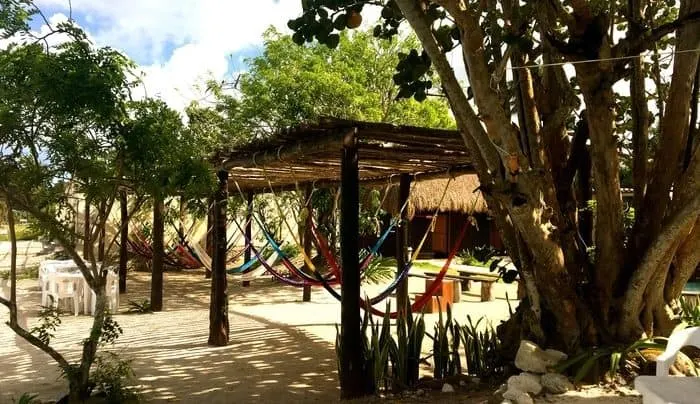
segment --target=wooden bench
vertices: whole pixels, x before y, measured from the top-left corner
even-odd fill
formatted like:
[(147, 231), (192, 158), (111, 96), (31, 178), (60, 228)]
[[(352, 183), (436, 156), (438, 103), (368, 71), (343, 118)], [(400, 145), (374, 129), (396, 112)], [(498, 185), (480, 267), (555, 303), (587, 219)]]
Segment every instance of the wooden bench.
[(668, 403), (681, 404), (697, 403), (700, 396), (700, 377), (681, 377), (669, 376), (669, 370), (681, 348), (690, 345), (700, 348), (700, 327), (693, 327), (676, 332), (669, 337), (666, 350), (657, 359), (656, 376), (638, 376), (634, 382), (635, 389), (642, 394), (644, 404), (664, 404)]
[[(483, 302), (496, 300), (493, 294), (494, 285), (500, 277), (496, 274), (468, 273), (468, 271), (460, 270), (455, 270), (460, 275), (453, 275), (449, 274), (445, 276), (445, 279), (460, 281), (454, 283), (455, 287), (454, 296), (460, 296), (463, 290), (469, 291), (472, 286), (472, 282), (481, 282), (481, 301)], [(426, 275), (434, 277), (437, 276), (438, 272), (428, 271), (424, 271)], [(456, 298), (455, 302), (459, 302), (459, 298)]]

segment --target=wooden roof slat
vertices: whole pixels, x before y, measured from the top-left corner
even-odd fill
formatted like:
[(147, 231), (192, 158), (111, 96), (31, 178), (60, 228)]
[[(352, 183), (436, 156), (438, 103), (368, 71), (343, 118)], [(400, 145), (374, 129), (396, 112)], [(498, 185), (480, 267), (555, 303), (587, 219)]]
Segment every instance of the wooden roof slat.
[(304, 124), (279, 131), (269, 139), (256, 139), (233, 150), (223, 150), (216, 154), (217, 164), (230, 171), (231, 181), (237, 182), (243, 189), (257, 191), (268, 189), (268, 179), (275, 189), (294, 189), (297, 183), (317, 183), (336, 184), (339, 180), (343, 140), (348, 134), (355, 137), (358, 150), (360, 179), (365, 182), (382, 182), (400, 173), (422, 173), (419, 175), (446, 175), (447, 171), (473, 172), (471, 160), (458, 131), (426, 128), (328, 118), (323, 118), (315, 125)]

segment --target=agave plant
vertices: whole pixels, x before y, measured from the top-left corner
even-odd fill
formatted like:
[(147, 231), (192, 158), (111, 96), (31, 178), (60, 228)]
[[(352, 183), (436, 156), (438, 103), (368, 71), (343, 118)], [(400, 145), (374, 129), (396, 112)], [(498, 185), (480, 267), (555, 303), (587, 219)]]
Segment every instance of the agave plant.
[(461, 339), (465, 354), (466, 362), (466, 372), (480, 376), (490, 376), (503, 370), (499, 360), (500, 342), (492, 326), (488, 325), (484, 331), (480, 330), (479, 326), (484, 319), (484, 317), (479, 318), (476, 322), (472, 321), (471, 316), (467, 316), (467, 324), (460, 327), (459, 335)]

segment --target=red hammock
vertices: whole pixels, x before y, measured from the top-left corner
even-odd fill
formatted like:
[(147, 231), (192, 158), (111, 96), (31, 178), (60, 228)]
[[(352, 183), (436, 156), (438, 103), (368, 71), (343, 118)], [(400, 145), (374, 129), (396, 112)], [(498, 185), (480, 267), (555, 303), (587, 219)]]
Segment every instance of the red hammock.
[[(457, 254), (464, 238), (470, 222), (465, 223), (445, 263), (436, 277), (426, 288), (425, 293), (411, 305), (411, 311), (414, 312), (420, 311), (426, 303), (432, 299), (432, 295), (440, 286), (452, 261)], [(318, 246), (325, 259), (328, 261), (331, 271), (337, 280), (342, 284), (342, 272), (331, 252), (327, 244), (320, 242)], [(361, 307), (378, 316), (386, 316), (386, 313), (373, 307), (370, 302), (360, 297)], [(338, 300), (341, 301), (341, 295), (336, 292), (328, 283), (322, 281), (325, 289)], [(398, 315), (398, 311), (389, 313), (390, 318), (396, 318)], [(317, 237), (316, 241), (321, 241)]]

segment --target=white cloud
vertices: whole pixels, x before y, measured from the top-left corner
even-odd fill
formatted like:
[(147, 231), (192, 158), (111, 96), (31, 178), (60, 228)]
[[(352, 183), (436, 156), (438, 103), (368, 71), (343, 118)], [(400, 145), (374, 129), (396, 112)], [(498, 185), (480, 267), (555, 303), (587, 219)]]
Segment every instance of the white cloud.
[[(114, 1), (72, 0), (73, 15), (81, 24), (86, 26), (92, 39), (99, 47), (108, 45), (123, 51), (139, 62), (144, 73), (145, 92), (150, 96), (158, 95), (175, 108), (181, 110), (190, 100), (200, 98), (203, 94), (195, 88), (207, 77), (222, 79), (228, 68), (228, 56), (244, 48), (261, 44), (263, 31), (272, 25), (286, 32), (286, 22), (300, 13), (300, 2), (296, 0), (223, 1), (211, 0), (124, 0)], [(37, 5), (44, 10), (59, 8), (63, 13), (68, 14), (68, 0), (38, 0)]]

